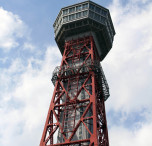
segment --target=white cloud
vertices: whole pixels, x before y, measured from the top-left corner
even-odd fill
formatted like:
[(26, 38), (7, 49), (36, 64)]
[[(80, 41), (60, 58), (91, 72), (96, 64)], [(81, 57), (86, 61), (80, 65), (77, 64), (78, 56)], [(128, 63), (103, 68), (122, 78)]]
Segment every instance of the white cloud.
[(24, 42), (23, 49), (23, 50), (27, 50), (34, 51), (35, 47), (33, 44), (26, 42), (25, 44)]
[[(39, 50), (35, 51), (35, 47), (32, 43), (28, 42), (28, 33), (29, 31), (21, 19), (16, 15), (1, 8), (0, 9), (0, 29), (1, 27), (0, 36), (0, 45), (1, 51), (7, 52), (11, 49), (16, 47), (20, 45), (20, 46), (23, 50), (27, 50), (35, 53), (31, 59), (28, 55), (25, 61), (21, 56), (17, 56), (14, 60), (12, 57), (10, 66), (0, 68), (0, 118), (1, 116), (0, 125), (0, 145), (3, 146), (12, 145), (13, 142), (17, 146), (38, 145), (40, 140), (48, 109), (51, 98), (51, 94), (54, 88), (51, 82), (51, 76), (54, 69), (56, 65), (59, 65), (60, 61), (59, 62), (60, 54), (58, 48), (54, 47), (48, 47), (44, 55), (44, 59), (36, 58), (37, 54), (42, 53)], [(0, 59), (4, 64), (8, 60), (8, 56), (6, 56)], [(25, 40), (23, 46), (21, 47), (22, 43), (17, 39), (25, 37)]]
[[(110, 6), (110, 10), (116, 31), (116, 35), (114, 40), (114, 44), (112, 49), (106, 58), (103, 62), (103, 68), (107, 77), (110, 88), (111, 95), (106, 104), (107, 113), (112, 111), (114, 113), (121, 113), (114, 119), (108, 116), (109, 124), (109, 133), (110, 145), (115, 146), (132, 146), (136, 145), (141, 146), (151, 146), (152, 144), (151, 138), (152, 122), (152, 100), (151, 96), (152, 86), (151, 87), (152, 81), (151, 75), (152, 73), (152, 42), (152, 28), (151, 30), (152, 23), (151, 19), (152, 13), (152, 1), (140, 1), (138, 0), (134, 1), (130, 0), (124, 4), (119, 0), (114, 0)], [(129, 115), (133, 115), (134, 120), (130, 119)]]
[(152, 144), (151, 135), (152, 123), (150, 124), (144, 124), (141, 128), (137, 129), (134, 131), (131, 129), (125, 128), (121, 126), (116, 126), (118, 127), (113, 126), (110, 131), (109, 135), (110, 137), (110, 141), (112, 146), (135, 146), (133, 145), (138, 146), (151, 146)]
[[(16, 146), (38, 145), (40, 141), (46, 116), (48, 111), (48, 109), (51, 99), (52, 93), (54, 88), (52, 82), (51, 84), (51, 79), (52, 73), (55, 67), (60, 64), (61, 58), (58, 48), (54, 47), (48, 47), (45, 53), (44, 60), (41, 60), (33, 58), (29, 59), (27, 66), (23, 66), (22, 62), (18, 59), (14, 60), (11, 66), (7, 69), (2, 71), (0, 76), (4, 81), (6, 80), (5, 84), (5, 89), (1, 95), (0, 112), (0, 117), (4, 120), (0, 120), (0, 145), (5, 146), (15, 143)], [(14, 86), (13, 90), (10, 90), (10, 86), (12, 85), (12, 78), (14, 78)], [(18, 72), (21, 72), (17, 76), (13, 74)], [(25, 138), (27, 136), (28, 140)]]
[(151, 76), (152, 72), (151, 66), (152, 44), (152, 28), (151, 30), (152, 23), (151, 19), (152, 13), (152, 3), (145, 5), (141, 8), (136, 2), (133, 6), (131, 2), (125, 5), (121, 5), (120, 1), (115, 1), (110, 7), (111, 13), (116, 31), (116, 35), (114, 41), (114, 45), (111, 51), (103, 62), (103, 69), (105, 70), (109, 83), (111, 91), (111, 96), (109, 100), (108, 108), (112, 108), (116, 110), (122, 110), (127, 111), (138, 110), (141, 108), (152, 108), (152, 103), (150, 91), (152, 90), (151, 84), (152, 82)]
[(26, 27), (25, 25), (19, 17), (18, 15), (15, 15), (11, 12), (4, 10), (1, 6), (0, 8), (0, 48), (4, 50), (2, 51), (8, 51), (12, 48), (17, 47), (19, 44), (17, 40), (18, 38), (22, 38), (26, 31)]

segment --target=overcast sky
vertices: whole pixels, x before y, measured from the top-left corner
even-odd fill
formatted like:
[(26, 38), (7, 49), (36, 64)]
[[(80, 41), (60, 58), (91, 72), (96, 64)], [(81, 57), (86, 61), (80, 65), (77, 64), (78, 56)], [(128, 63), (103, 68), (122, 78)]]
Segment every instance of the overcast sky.
[[(54, 88), (50, 80), (54, 68), (60, 64), (62, 57), (54, 40), (53, 23), (60, 9), (65, 6), (82, 1), (80, 0), (0, 0), (0, 146), (38, 146), (40, 141), (48, 110)], [(101, 64), (102, 64), (110, 89), (111, 96), (106, 102), (106, 107), (110, 146), (152, 146), (152, 61), (152, 0), (95, 0), (93, 1), (111, 10), (110, 11), (116, 32), (114, 40), (113, 48)]]

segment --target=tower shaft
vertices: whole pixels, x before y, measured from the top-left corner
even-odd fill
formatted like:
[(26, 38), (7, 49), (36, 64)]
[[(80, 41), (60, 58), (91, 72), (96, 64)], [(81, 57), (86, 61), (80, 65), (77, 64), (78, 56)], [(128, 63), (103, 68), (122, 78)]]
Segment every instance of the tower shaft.
[(109, 90), (102, 68), (100, 64), (100, 58), (97, 50), (96, 45), (92, 36), (88, 36), (86, 37), (78, 38), (74, 40), (67, 41), (64, 46), (64, 51), (62, 59), (61, 66), (56, 68), (54, 72), (53, 71), (52, 82), (54, 83), (55, 87), (52, 99), (50, 105), (42, 137), (40, 144), (40, 146), (60, 146), (64, 145), (79, 146), (109, 146), (107, 124), (106, 119), (105, 106), (104, 101), (108, 98), (109, 94)]

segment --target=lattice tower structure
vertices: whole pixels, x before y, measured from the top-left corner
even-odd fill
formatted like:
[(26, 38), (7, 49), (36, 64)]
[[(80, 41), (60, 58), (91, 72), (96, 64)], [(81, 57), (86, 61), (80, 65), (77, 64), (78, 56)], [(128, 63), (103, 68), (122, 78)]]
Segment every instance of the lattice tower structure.
[(105, 104), (104, 102), (108, 99), (109, 95), (109, 88), (102, 68), (99, 61), (102, 61), (111, 49), (115, 32), (110, 15), (109, 10), (91, 1), (86, 1), (81, 3), (73, 5), (68, 7), (62, 8), (54, 24), (55, 34), (55, 39), (57, 43), (62, 55), (63, 55), (61, 65), (54, 70), (52, 77), (52, 81), (55, 87), (48, 113), (41, 141), (39, 146), (63, 146), (61, 145), (69, 146), (109, 146), (107, 123), (106, 119)]

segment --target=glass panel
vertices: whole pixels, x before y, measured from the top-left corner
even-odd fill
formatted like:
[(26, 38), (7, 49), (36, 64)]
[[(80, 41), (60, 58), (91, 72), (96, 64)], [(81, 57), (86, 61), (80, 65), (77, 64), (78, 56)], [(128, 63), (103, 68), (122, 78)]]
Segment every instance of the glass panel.
[(75, 7), (69, 9), (69, 13), (73, 13), (75, 11)]
[(63, 22), (67, 22), (68, 20), (68, 16), (64, 17), (63, 18)]
[(98, 21), (100, 21), (100, 15), (96, 14), (94, 15), (94, 19), (96, 19)]
[(77, 13), (76, 14), (76, 18), (80, 18), (81, 16), (81, 12)]
[(105, 23), (106, 18), (105, 20), (105, 18), (101, 16), (100, 21), (101, 23)]
[(106, 17), (107, 15), (107, 11), (106, 10), (102, 10), (101, 13), (102, 15)]
[(60, 128), (58, 132), (57, 143), (61, 143), (65, 142), (64, 138), (63, 137), (63, 133), (62, 135)]
[(91, 106), (89, 108), (88, 112), (86, 113), (85, 118), (87, 117), (91, 117), (93, 114), (92, 107), (92, 103)]
[[(91, 133), (93, 133), (93, 119), (86, 119), (88, 120), (84, 120), (84, 122), (88, 128)], [(89, 135), (87, 135), (88, 137), (86, 138), (90, 138)]]
[[(71, 141), (82, 140), (83, 139), (82, 136), (83, 133), (81, 132), (83, 127), (83, 124), (81, 122), (80, 124), (72, 139)], [(80, 133), (81, 133), (81, 134), (80, 135)]]
[(96, 7), (95, 10), (97, 13), (100, 13), (101, 9), (98, 7)]
[(72, 15), (72, 20), (75, 19), (75, 14)]
[(81, 5), (80, 5), (76, 7), (76, 11), (80, 11), (81, 9)]
[(64, 10), (63, 11), (63, 15), (69, 14), (68, 13), (68, 9)]
[(73, 15), (69, 15), (69, 19), (70, 21), (74, 19), (75, 19), (75, 14), (71, 14)]
[(84, 88), (82, 88), (80, 93), (77, 98), (79, 99), (77, 100), (89, 99), (90, 97), (88, 93), (86, 92)]
[(87, 16), (87, 12), (89, 11), (83, 11), (83, 16)]
[(69, 21), (72, 20), (72, 16), (70, 14), (69, 17)]
[(88, 91), (91, 95), (92, 93), (92, 86), (90, 85), (84, 87), (88, 90)]
[(89, 15), (92, 19), (94, 15), (94, 12), (90, 11), (89, 10)]
[(83, 4), (82, 7), (82, 9), (84, 9), (88, 8), (88, 4)]
[(94, 10), (94, 8), (95, 6), (91, 4), (90, 5), (90, 9), (93, 10)]

